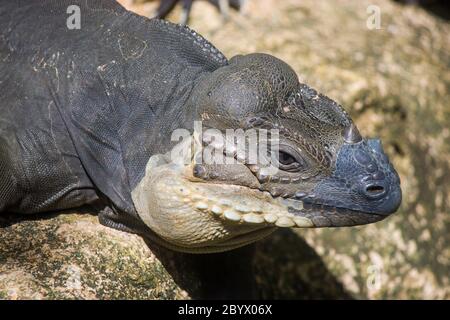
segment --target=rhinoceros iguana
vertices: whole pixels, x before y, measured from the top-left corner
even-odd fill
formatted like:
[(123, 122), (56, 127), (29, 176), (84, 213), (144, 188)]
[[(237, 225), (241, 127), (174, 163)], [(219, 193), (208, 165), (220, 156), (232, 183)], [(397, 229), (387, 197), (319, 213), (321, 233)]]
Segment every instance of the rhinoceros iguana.
[[(299, 81), (295, 72), (285, 62), (266, 54), (237, 55), (229, 60), (194, 30), (161, 20), (142, 17), (128, 11), (113, 1), (31, 1), (0, 1), (0, 212), (35, 213), (72, 208), (99, 201), (105, 205), (99, 216), (100, 222), (106, 226), (137, 233), (171, 249), (195, 253), (219, 252), (245, 245), (268, 235), (278, 227), (333, 227), (359, 225), (378, 221), (395, 212), (401, 201), (399, 177), (383, 151), (379, 140), (362, 138), (353, 122), (340, 105)], [(192, 134), (191, 146), (203, 142), (201, 136), (194, 136), (195, 121), (201, 121), (203, 128), (215, 129), (222, 133), (232, 129), (269, 129), (278, 131), (278, 148), (269, 151), (277, 153), (278, 170), (270, 173), (266, 167), (248, 163), (230, 148), (226, 154), (237, 161), (233, 164), (210, 164), (198, 162), (188, 154), (188, 161), (174, 161), (168, 157), (180, 143), (173, 140), (172, 133), (180, 128)]]

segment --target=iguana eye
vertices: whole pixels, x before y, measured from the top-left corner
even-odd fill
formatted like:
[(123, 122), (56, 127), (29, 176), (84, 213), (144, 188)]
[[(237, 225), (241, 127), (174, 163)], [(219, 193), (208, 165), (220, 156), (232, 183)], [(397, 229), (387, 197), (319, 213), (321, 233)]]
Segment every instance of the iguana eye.
[(284, 150), (280, 150), (278, 154), (278, 158), (279, 168), (284, 171), (293, 172), (295, 172), (299, 170), (303, 167), (303, 161), (299, 161), (297, 157), (290, 153)]
[(279, 157), (278, 157), (280, 164), (285, 165), (289, 165), (295, 162), (296, 162), (295, 158), (291, 155), (285, 152), (281, 151), (279, 153)]

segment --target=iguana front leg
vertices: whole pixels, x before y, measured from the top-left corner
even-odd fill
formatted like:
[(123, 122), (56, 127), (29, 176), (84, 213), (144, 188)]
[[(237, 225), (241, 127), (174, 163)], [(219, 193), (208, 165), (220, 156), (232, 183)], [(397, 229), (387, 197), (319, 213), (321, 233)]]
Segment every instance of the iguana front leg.
[(9, 154), (6, 148), (7, 145), (0, 136), (0, 213), (4, 211), (18, 201), (20, 197), (20, 193), (18, 189), (17, 181), (14, 175), (14, 171), (12, 167), (13, 163), (9, 158)]

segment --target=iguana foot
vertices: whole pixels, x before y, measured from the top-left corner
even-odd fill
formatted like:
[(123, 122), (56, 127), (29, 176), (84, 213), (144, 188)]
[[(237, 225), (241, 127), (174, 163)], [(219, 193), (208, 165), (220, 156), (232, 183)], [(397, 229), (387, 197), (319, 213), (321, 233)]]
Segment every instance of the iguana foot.
[(129, 215), (121, 214), (111, 207), (107, 206), (100, 211), (98, 215), (99, 221), (102, 225), (121, 231), (138, 234), (144, 233), (148, 231), (148, 227), (138, 219), (134, 218)]
[[(153, 16), (154, 18), (165, 19), (169, 13), (173, 11), (177, 3), (181, 2), (182, 8), (181, 16), (180, 20), (180, 24), (184, 25), (188, 24), (192, 7), (193, 0), (162, 0)], [(244, 4), (245, 0), (209, 0), (209, 2), (218, 8), (224, 20), (228, 19), (230, 7), (239, 11), (241, 11)]]

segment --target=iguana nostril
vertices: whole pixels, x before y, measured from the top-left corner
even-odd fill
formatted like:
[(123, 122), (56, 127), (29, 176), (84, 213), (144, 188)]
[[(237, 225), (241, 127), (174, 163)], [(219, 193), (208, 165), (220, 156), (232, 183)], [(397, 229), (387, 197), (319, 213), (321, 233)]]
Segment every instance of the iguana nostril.
[(378, 198), (382, 197), (385, 193), (386, 192), (384, 187), (381, 185), (375, 184), (371, 184), (365, 187), (365, 195), (371, 198)]

